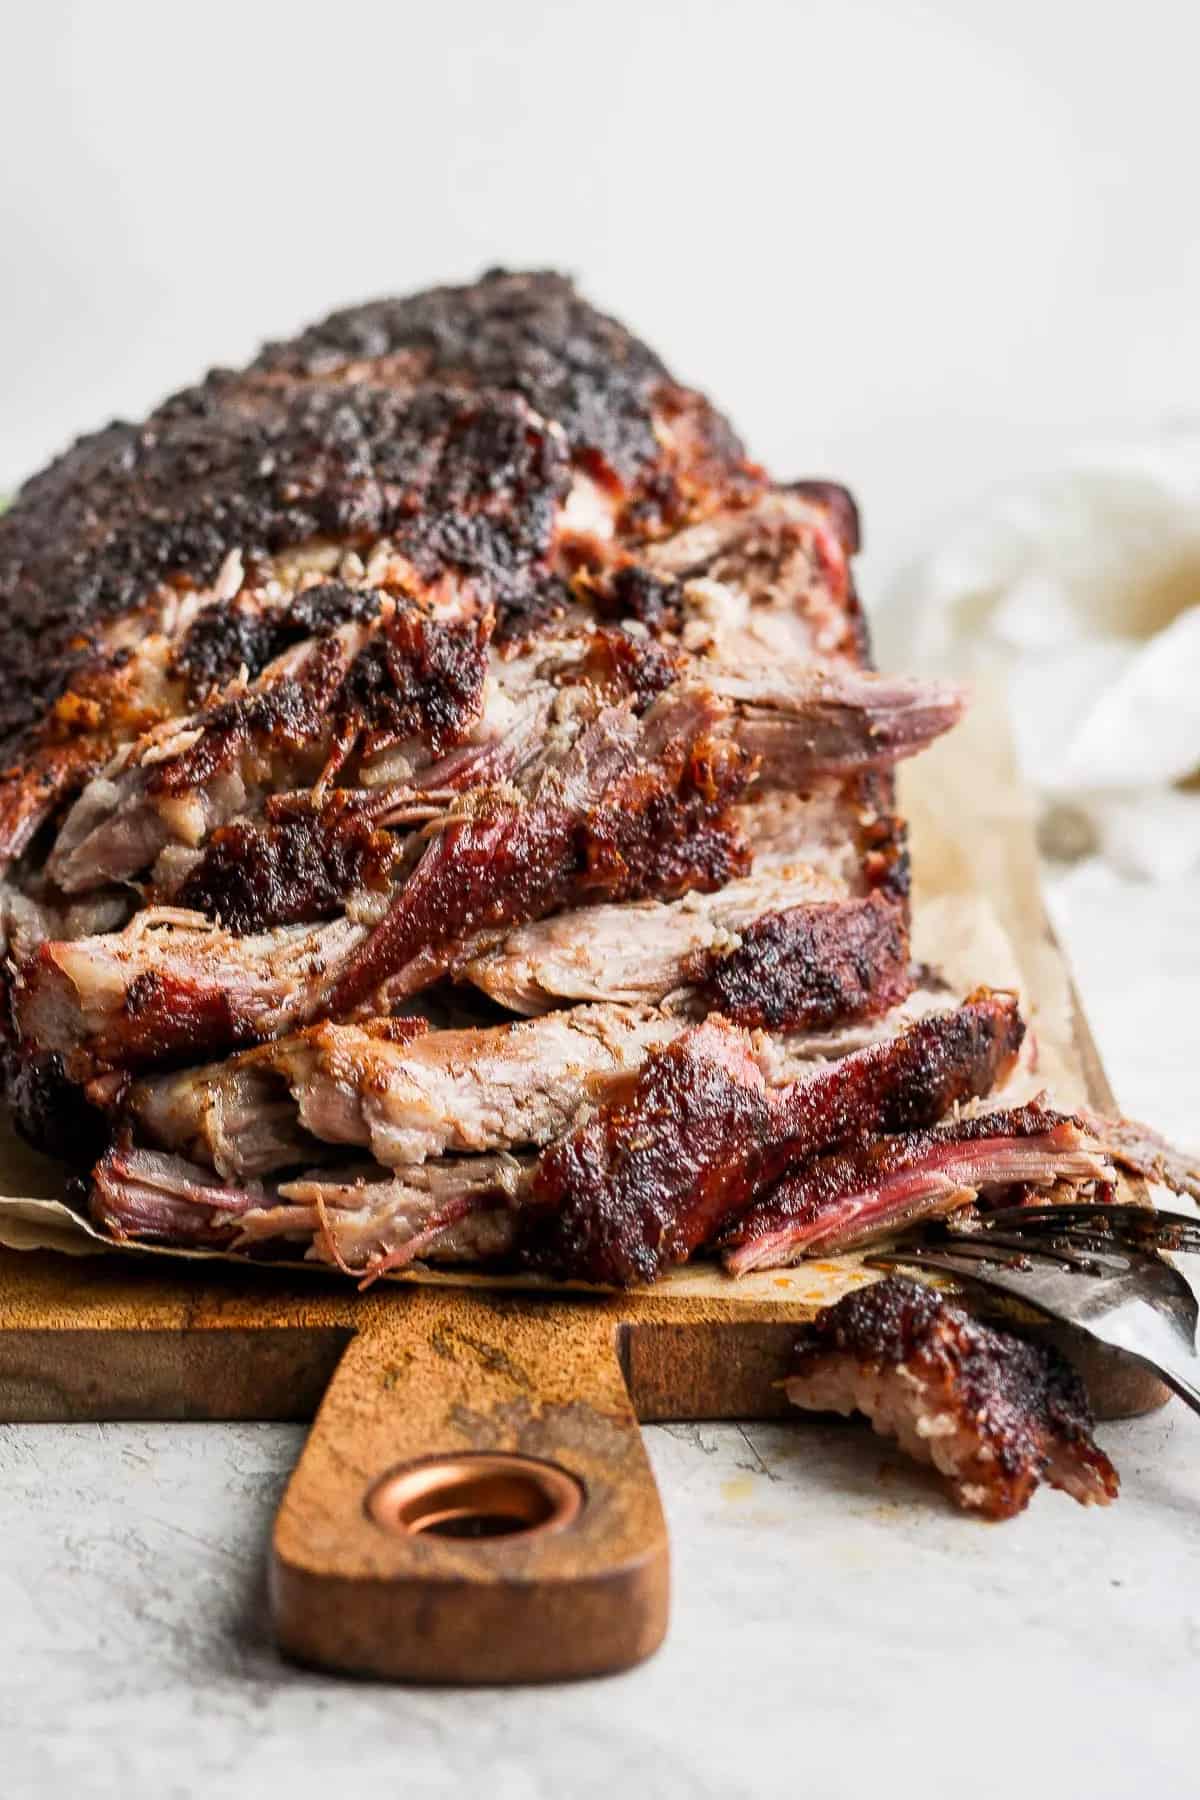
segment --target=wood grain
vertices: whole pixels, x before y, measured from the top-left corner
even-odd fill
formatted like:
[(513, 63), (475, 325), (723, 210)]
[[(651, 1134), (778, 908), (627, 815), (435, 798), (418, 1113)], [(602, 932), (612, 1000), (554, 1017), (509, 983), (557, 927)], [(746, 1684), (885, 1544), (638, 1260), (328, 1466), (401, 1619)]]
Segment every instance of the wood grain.
[[(400, 1307), (386, 1306), (371, 1338), (358, 1338), (339, 1366), (279, 1512), (273, 1541), (272, 1598), (280, 1644), (293, 1655), (345, 1670), (435, 1681), (523, 1681), (597, 1674), (629, 1667), (656, 1649), (667, 1627), (668, 1539), (656, 1489), (620, 1366), (611, 1320), (585, 1309), (413, 1292)], [(423, 1533), (389, 1536), (365, 1513), (364, 1496), (383, 1472), (426, 1456), (432, 1448), (441, 1453), (513, 1452), (555, 1464), (581, 1483), (586, 1500), (576, 1525), (562, 1532), (465, 1541)]]

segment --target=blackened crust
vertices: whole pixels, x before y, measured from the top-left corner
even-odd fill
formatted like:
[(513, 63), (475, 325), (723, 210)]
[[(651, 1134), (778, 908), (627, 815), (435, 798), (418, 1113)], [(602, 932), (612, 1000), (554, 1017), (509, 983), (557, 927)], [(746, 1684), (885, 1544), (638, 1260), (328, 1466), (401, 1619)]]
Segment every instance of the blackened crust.
[[(361, 306), (334, 315), (290, 344), (273, 345), (243, 374), (220, 369), (161, 405), (143, 426), (119, 422), (80, 441), (24, 487), (0, 524), (0, 757), (14, 755), (21, 739), (95, 651), (99, 626), (144, 605), (163, 582), (206, 584), (235, 547), (249, 562), (323, 536), (362, 546), (389, 534), (428, 580), (449, 569), (472, 577), (499, 609), (502, 636), (556, 608), (563, 594), (545, 559), (573, 461), (620, 491), (627, 528), (644, 534), (679, 523), (708, 488), (734, 498), (752, 493), (758, 477), (726, 422), (702, 397), (674, 384), (660, 360), (619, 325), (590, 308), (560, 276), (491, 274), (476, 284)], [(227, 667), (230, 645), (215, 660)]]
[(341, 910), (347, 895), (358, 889), (382, 890), (403, 852), (397, 838), (334, 805), (278, 824), (260, 821), (236, 822), (216, 830), (199, 864), (190, 872), (175, 897), (178, 904), (204, 913), (228, 930), (241, 934), (332, 917)]
[(688, 971), (709, 1006), (740, 1025), (787, 1030), (819, 1029), (884, 1013), (905, 998), (910, 989), (906, 912), (878, 893), (861, 900), (804, 905), (760, 916), (742, 931), (740, 944), (730, 952), (702, 951)]
[(417, 737), (435, 759), (462, 740), (481, 713), (492, 627), (491, 615), (449, 623), (425, 619), (415, 608), (401, 607), (354, 660), (334, 706), (344, 729), (352, 726), (365, 734), (362, 748), (368, 753), (409, 737)]
[(61, 1056), (56, 1052), (30, 1054), (28, 1048), (8, 1045), (3, 1054), (4, 1093), (18, 1131), (35, 1148), (79, 1168), (86, 1168), (105, 1149), (108, 1139), (108, 1126), (102, 1114), (88, 1103), (81, 1089), (67, 1077)]
[(389, 534), (426, 580), (450, 569), (476, 581), (482, 598), (517, 614), (541, 608), (556, 514), (570, 479), (564, 440), (514, 395), (426, 388), (413, 392), (376, 387), (302, 386), (216, 372), (203, 385), (172, 398), (143, 426), (116, 425), (84, 441), (27, 484), (0, 524), (0, 754), (12, 754), (22, 731), (36, 721), (94, 649), (96, 629), (107, 619), (138, 607), (167, 577), (201, 584), (214, 579), (228, 551), (239, 547), (250, 560), (323, 536), (364, 544)]
[[(1014, 996), (979, 990), (953, 1012), (916, 1021), (903, 1036), (896, 1062), (905, 1062), (904, 1078), (896, 1082), (880, 1110), (878, 1130), (891, 1133), (930, 1128), (955, 1105), (985, 1095), (1009, 1076), (1018, 1055), (1026, 1030)], [(887, 1064), (889, 1046), (883, 1045), (875, 1052), (881, 1063)]]
[[(182, 795), (202, 784), (252, 741), (263, 752), (316, 749), (334, 736), (371, 754), (391, 743), (416, 737), (435, 758), (461, 741), (480, 714), (487, 671), (492, 614), (451, 621), (431, 620), (414, 605), (403, 602), (380, 625), (346, 670), (329, 622), (339, 590), (332, 586), (321, 590), (330, 602), (322, 609), (307, 607), (308, 593), (296, 605), (316, 648), (296, 672), (248, 690), (206, 710), (200, 735), (189, 748), (155, 766), (147, 781), (152, 792)], [(278, 627), (281, 637), (289, 628), (290, 612)]]
[(744, 461), (744, 449), (726, 421), (702, 399), (678, 388), (659, 357), (617, 322), (583, 302), (568, 279), (550, 272), (518, 274), (494, 269), (473, 285), (440, 287), (408, 298), (387, 299), (337, 312), (291, 342), (267, 346), (255, 366), (260, 370), (322, 380), (389, 378), (500, 390), (522, 395), (536, 413), (561, 425), (575, 457), (597, 465), (648, 501), (669, 498), (660, 487), (662, 452), (655, 415), (687, 408), (714, 464), (736, 471)]
[(549, 1274), (623, 1286), (652, 1281), (671, 1263), (685, 1260), (724, 1215), (740, 1210), (754, 1190), (758, 1149), (771, 1133), (771, 1105), (741, 1035), (713, 1023), (687, 1034), (649, 1059), (635, 1082), (544, 1152), (534, 1173), (531, 1202), (522, 1218), (522, 1259)]
[(377, 616), (384, 597), (381, 589), (355, 589), (335, 581), (302, 590), (282, 612), (264, 608), (256, 598), (203, 608), (184, 636), (173, 658), (176, 671), (184, 676), (191, 701), (203, 700), (211, 691), (232, 681), (244, 669), (253, 681), (269, 663), (289, 648), (309, 638), (324, 638), (345, 623), (366, 623)]

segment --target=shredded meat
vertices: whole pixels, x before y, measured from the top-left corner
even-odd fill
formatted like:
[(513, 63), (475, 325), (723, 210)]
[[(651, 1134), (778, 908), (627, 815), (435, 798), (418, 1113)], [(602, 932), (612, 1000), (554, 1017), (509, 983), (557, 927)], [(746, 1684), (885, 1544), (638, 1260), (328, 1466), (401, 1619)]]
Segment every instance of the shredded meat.
[[(980, 1093), (1003, 1072), (1021, 1029), (1008, 1000), (979, 999), (950, 1014), (909, 968), (909, 868), (893, 770), (954, 725), (965, 699), (953, 685), (874, 671), (850, 564), (860, 538), (853, 500), (831, 482), (772, 483), (712, 404), (558, 275), (491, 272), (473, 284), (350, 308), (163, 402), (144, 424), (116, 424), (81, 441), (25, 486), (0, 522), (0, 905), (7, 962), (6, 1094), (26, 1135), (94, 1162), (93, 1214), (113, 1236), (230, 1245), (261, 1255), (282, 1244), (368, 1274), (416, 1255), (516, 1255), (585, 1279), (642, 1280), (698, 1248), (797, 1162), (875, 1131), (931, 1127), (959, 1094)], [(642, 1226), (622, 1152), (640, 1145), (655, 1166)], [(363, 1161), (343, 1179), (329, 1166), (349, 1148)]]
[(377, 1276), (423, 1257), (443, 1261), (479, 1260), (501, 1255), (512, 1243), (511, 1205), (526, 1179), (527, 1167), (511, 1156), (451, 1158), (385, 1172), (373, 1167), (306, 1171), (272, 1188), (254, 1181), (238, 1188), (178, 1156), (140, 1148), (113, 1147), (97, 1162), (89, 1203), (92, 1221), (119, 1241), (132, 1239), (295, 1256), (331, 1263), (346, 1273)]
[(1078, 1116), (1116, 1164), (1145, 1179), (1165, 1185), (1178, 1194), (1200, 1201), (1200, 1157), (1178, 1150), (1150, 1127), (1139, 1122), (1122, 1118), (1113, 1120), (1089, 1108), (1081, 1108)]

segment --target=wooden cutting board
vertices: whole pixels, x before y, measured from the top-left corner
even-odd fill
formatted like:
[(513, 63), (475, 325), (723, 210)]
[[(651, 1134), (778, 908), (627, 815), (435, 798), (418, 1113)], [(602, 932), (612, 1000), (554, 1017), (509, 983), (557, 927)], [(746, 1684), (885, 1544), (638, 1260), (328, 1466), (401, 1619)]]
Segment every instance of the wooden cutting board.
[[(638, 1421), (771, 1417), (788, 1411), (779, 1389), (798, 1322), (872, 1275), (849, 1257), (730, 1282), (712, 1269), (683, 1270), (651, 1291), (625, 1295), (536, 1291), (482, 1280), (381, 1284), (365, 1295), (323, 1273), (254, 1271), (226, 1262), (134, 1253), (81, 1256), (0, 1249), (0, 1417), (7, 1421), (105, 1419), (316, 1419), (274, 1525), (270, 1589), (275, 1631), (287, 1654), (329, 1668), (408, 1680), (486, 1682), (564, 1678), (624, 1669), (653, 1652), (667, 1628), (668, 1538)], [(923, 760), (906, 792), (922, 886), (917, 911), (945, 941), (981, 892), (1011, 951), (1047, 1071), (1103, 1109), (1113, 1100), (1047, 926), (1037, 889), (1028, 807), (1017, 787), (994, 706), (980, 708), (971, 727)], [(1097, 1352), (1079, 1359), (1098, 1413), (1114, 1417), (1161, 1405), (1165, 1391), (1128, 1362)], [(30, 1195), (26, 1166), (12, 1162), (7, 1195)], [(963, 954), (987, 957), (986, 942), (969, 928)]]

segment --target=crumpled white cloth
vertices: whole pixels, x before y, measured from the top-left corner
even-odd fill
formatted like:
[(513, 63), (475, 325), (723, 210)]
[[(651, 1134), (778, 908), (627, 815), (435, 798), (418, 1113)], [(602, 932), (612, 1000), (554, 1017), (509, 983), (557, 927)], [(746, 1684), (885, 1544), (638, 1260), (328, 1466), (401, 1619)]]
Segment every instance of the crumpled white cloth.
[(1059, 470), (1002, 491), (950, 526), (933, 549), (903, 571), (892, 586), (881, 621), (888, 665), (944, 672), (1007, 675), (1018, 750), (1026, 776), (1044, 798), (1043, 832), (1051, 849), (1097, 850), (1126, 873), (1164, 880), (1200, 867), (1200, 791), (1187, 791), (1200, 771), (1200, 427), (1192, 426), (1153, 439), (1082, 451)]

